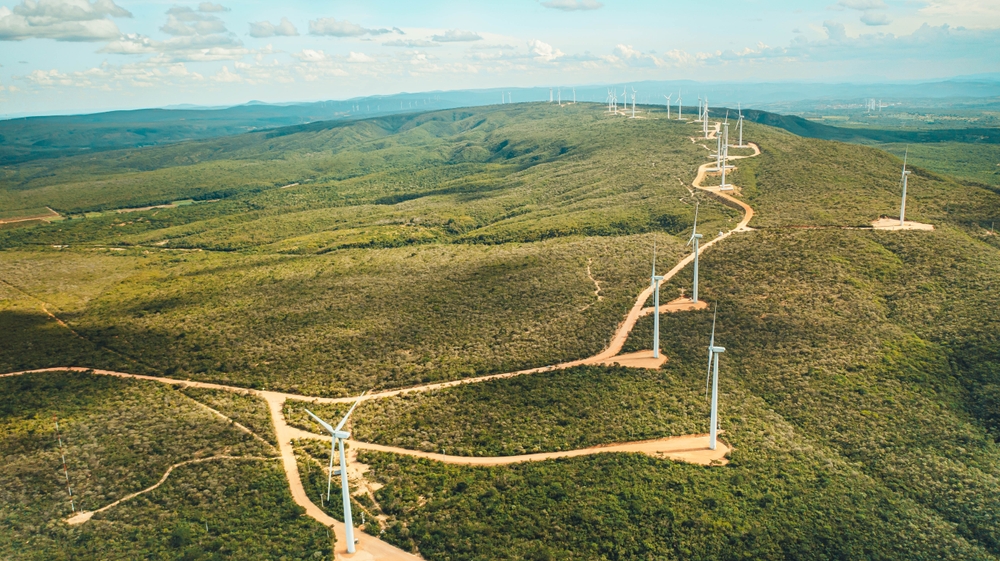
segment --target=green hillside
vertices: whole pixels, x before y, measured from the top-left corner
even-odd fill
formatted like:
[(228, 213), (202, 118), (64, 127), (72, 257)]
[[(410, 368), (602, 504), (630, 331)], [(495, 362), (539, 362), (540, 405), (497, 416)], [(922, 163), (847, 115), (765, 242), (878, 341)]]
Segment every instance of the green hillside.
[[(654, 118), (632, 120), (610, 117), (597, 105), (518, 104), (341, 123), (318, 123), (271, 132), (61, 160), (47, 171), (32, 163), (6, 168), (0, 195), (6, 203), (76, 213), (192, 197), (217, 202), (90, 217), (0, 231), (0, 370), (79, 365), (315, 395), (338, 396), (541, 366), (589, 356), (603, 349), (648, 279), (653, 242), (664, 270), (686, 255), (695, 199), (700, 201), (699, 228), (708, 238), (737, 224), (739, 213), (688, 186), (715, 142), (691, 141), (696, 125)], [(875, 147), (798, 136), (764, 124), (748, 123), (744, 137), (760, 145), (761, 156), (738, 161), (732, 180), (757, 213), (749, 227), (707, 250), (701, 261), (702, 297), (719, 305), (722, 429), (733, 448), (727, 465), (711, 468), (630, 454), (606, 454), (510, 466), (464, 467), (384, 453), (361, 452), (374, 492), (355, 498), (383, 539), (430, 559), (1000, 559), (1000, 310), (993, 301), (1000, 267), (1000, 239), (988, 229), (1000, 216), (1000, 193), (963, 175), (914, 167), (907, 217), (936, 225), (933, 231), (888, 232), (858, 229), (898, 212), (900, 158)], [(363, 441), (464, 456), (508, 455), (706, 432), (705, 349), (712, 316), (705, 311), (668, 314), (661, 318), (661, 347), (670, 360), (659, 370), (585, 366), (366, 402), (356, 412), (351, 429)], [(0, 492), (24, 508), (4, 513), (0, 558), (124, 558), (137, 535), (150, 558), (229, 556), (235, 558), (328, 556), (325, 528), (295, 511), (277, 461), (191, 464), (152, 495), (103, 514), (96, 525), (67, 530), (49, 510), (62, 497), (19, 468), (0, 470)], [(163, 399), (147, 422), (162, 442), (144, 473), (102, 484), (101, 500), (118, 497), (179, 459), (209, 453), (208, 437), (247, 453), (274, 454), (197, 407), (202, 402), (273, 440), (263, 403), (252, 396), (67, 374), (0, 379), (11, 403), (2, 409), (0, 443), (10, 458), (71, 395), (77, 404), (72, 430), (100, 432), (113, 405), (128, 398), (127, 416)], [(316, 502), (326, 485), (308, 455), (323, 459), (329, 445), (297, 444), (304, 487)], [(223, 534), (216, 528), (239, 508), (228, 492), (238, 481), (258, 489), (238, 527)], [(624, 350), (649, 349), (653, 319), (640, 319)], [(92, 466), (117, 466), (118, 449), (109, 442), (90, 452)], [(290, 424), (316, 431), (297, 401), (284, 406)], [(669, 299), (691, 283), (690, 267), (663, 288)], [(309, 408), (335, 418), (345, 407), (314, 405)], [(172, 428), (171, 407), (183, 408), (185, 425)], [(45, 451), (15, 453), (52, 460), (51, 444)], [(30, 538), (40, 545), (30, 555), (19, 548)]]

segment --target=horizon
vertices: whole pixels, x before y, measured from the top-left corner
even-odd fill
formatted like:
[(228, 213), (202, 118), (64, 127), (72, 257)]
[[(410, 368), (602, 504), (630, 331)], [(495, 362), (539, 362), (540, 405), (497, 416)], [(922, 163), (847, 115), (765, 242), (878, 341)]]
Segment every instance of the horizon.
[(647, 81), (688, 81), (701, 84), (726, 83), (917, 84), (1000, 72), (1000, 7), (981, 0), (929, 0), (924, 2), (855, 0), (760, 5), (722, 2), (708, 19), (702, 6), (662, 6), (646, 0), (620, 3), (591, 0), (522, 0), (511, 6), (478, 5), (474, 8), (437, 1), (414, 6), (383, 0), (361, 6), (339, 5), (321, 8), (300, 2), (272, 5), (199, 2), (154, 3), (125, 0), (44, 0), (37, 2), (18, 1), (0, 4), (0, 38), (7, 54), (0, 66), (0, 114), (17, 116), (85, 113), (184, 105), (232, 107), (257, 99), (269, 104), (304, 103), (428, 92), (531, 88)]

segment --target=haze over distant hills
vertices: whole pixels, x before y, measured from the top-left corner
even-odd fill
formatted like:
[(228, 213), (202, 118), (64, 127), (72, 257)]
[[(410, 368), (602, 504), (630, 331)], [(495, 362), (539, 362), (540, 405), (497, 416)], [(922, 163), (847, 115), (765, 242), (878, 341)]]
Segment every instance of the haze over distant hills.
[[(552, 88), (545, 87), (421, 92), (297, 103), (268, 103), (257, 100), (231, 107), (203, 107), (188, 105), (75, 115), (27, 116), (0, 121), (0, 163), (5, 165), (45, 157), (72, 155), (87, 152), (139, 147), (215, 137), (318, 121), (365, 118), (389, 114), (498, 104), (502, 99), (513, 103), (548, 100), (551, 91), (554, 101), (606, 102), (609, 87), (625, 89), (626, 84)], [(694, 109), (700, 96), (707, 96), (712, 107), (724, 105), (795, 114), (827, 109), (860, 108), (866, 98), (879, 98), (895, 110), (902, 108), (955, 108), (1000, 105), (1000, 74), (986, 74), (933, 82), (853, 83), (830, 84), (799, 82), (734, 82), (700, 83), (692, 81), (647, 81), (627, 84), (630, 92), (635, 87), (637, 104), (663, 105), (668, 94), (674, 106), (680, 91), (685, 106)]]

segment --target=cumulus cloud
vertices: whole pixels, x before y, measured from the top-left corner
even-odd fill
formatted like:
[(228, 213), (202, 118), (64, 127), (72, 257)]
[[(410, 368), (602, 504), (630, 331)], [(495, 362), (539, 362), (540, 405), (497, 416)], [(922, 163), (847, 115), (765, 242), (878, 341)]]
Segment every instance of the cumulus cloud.
[(120, 34), (116, 25), (108, 17), (132, 17), (131, 13), (117, 5), (111, 0), (96, 0), (92, 2), (85, 0), (24, 0), (12, 9), (0, 5), (0, 40), (20, 40), (32, 38), (46, 38), (62, 41), (99, 41), (113, 39)]
[(888, 25), (890, 21), (886, 13), (866, 12), (861, 16), (860, 21), (870, 26), (879, 26)]
[(530, 50), (534, 55), (535, 60), (543, 62), (551, 62), (564, 55), (564, 53), (548, 44), (536, 39), (532, 39), (528, 44)]
[(238, 74), (230, 72), (229, 67), (224, 65), (219, 72), (211, 77), (212, 80), (218, 82), (227, 83), (242, 82), (243, 78)]
[(541, 5), (547, 8), (568, 11), (596, 10), (604, 6), (602, 3), (596, 0), (547, 0), (541, 2)]
[(258, 38), (277, 36), (295, 36), (300, 35), (294, 25), (284, 16), (278, 24), (273, 24), (267, 21), (255, 22), (250, 22), (250, 36)]
[(227, 12), (231, 10), (221, 5), (210, 2), (201, 2), (199, 5), (198, 10), (205, 13), (222, 12)]
[[(113, 54), (134, 55), (157, 54), (161, 60), (173, 63), (178, 62), (197, 62), (231, 60), (237, 60), (256, 52), (248, 49), (228, 31), (222, 21), (212, 13), (218, 13), (222, 7), (216, 4), (202, 3), (198, 11), (188, 7), (174, 7), (167, 10), (168, 21), (160, 30), (173, 36), (164, 41), (158, 41), (140, 34), (125, 34), (110, 42), (98, 52)], [(200, 11), (207, 8), (208, 12)]]
[(208, 35), (227, 32), (224, 22), (216, 16), (196, 11), (189, 7), (178, 7), (171, 8), (167, 11), (168, 21), (160, 29), (169, 35), (178, 36)]
[(396, 32), (395, 28), (393, 29), (380, 29), (366, 28), (346, 20), (336, 20), (336, 18), (322, 18), (309, 21), (309, 31), (310, 35), (341, 37), (360, 37), (366, 35), (379, 35)]
[(347, 62), (354, 63), (369, 63), (376, 62), (374, 58), (365, 54), (351, 51), (347, 59)]
[(464, 31), (452, 29), (442, 34), (432, 35), (431, 40), (438, 42), (469, 42), (482, 40), (482, 38), (479, 34), (469, 31)]
[(887, 14), (883, 12), (876, 12), (876, 10), (884, 10), (888, 8), (884, 0), (839, 0), (833, 8), (858, 10), (863, 12), (860, 18), (861, 23), (871, 26), (877, 26), (888, 25), (890, 21)]

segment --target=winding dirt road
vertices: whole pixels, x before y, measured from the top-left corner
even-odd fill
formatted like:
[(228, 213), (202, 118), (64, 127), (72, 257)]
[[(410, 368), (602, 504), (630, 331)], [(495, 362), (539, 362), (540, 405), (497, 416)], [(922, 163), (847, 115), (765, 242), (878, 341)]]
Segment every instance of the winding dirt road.
[[(65, 371), (84, 372), (177, 385), (228, 391), (248, 392), (264, 399), (268, 405), (278, 443), (278, 450), (294, 501), (305, 509), (307, 515), (333, 530), (337, 539), (335, 557), (339, 559), (366, 560), (419, 560), (418, 556), (403, 551), (361, 531), (354, 532), (358, 541), (357, 554), (347, 555), (344, 525), (328, 515), (310, 500), (302, 484), (292, 443), (293, 439), (329, 439), (323, 436), (288, 426), (282, 412), (284, 401), (290, 400), (324, 403), (350, 403), (358, 398), (325, 398), (243, 388), (216, 384), (72, 366), (30, 370), (1, 374), (0, 378), (35, 373)], [(480, 466), (501, 465), (614, 452), (644, 453), (652, 456), (705, 465), (722, 464), (730, 448), (722, 442), (716, 451), (708, 451), (706, 435), (699, 434), (636, 442), (620, 443), (567, 451), (499, 457), (464, 457), (430, 453), (355, 441), (349, 442), (353, 448), (394, 453), (454, 464)], [(643, 352), (620, 355), (624, 344), (639, 318), (652, 312), (645, 305), (654, 288), (648, 287), (639, 294), (624, 320), (618, 327), (607, 348), (592, 357), (548, 366), (368, 394), (363, 400), (381, 399), (411, 392), (423, 392), (588, 364), (627, 363), (631, 360), (646, 361)], [(714, 161), (700, 166), (692, 187), (707, 192), (744, 211), (744, 217), (735, 228), (701, 244), (702, 252), (734, 233), (750, 230), (747, 226), (755, 213), (750, 206), (730, 195), (701, 185)], [(155, 488), (164, 482), (174, 468), (184, 464), (223, 458), (212, 457), (187, 461), (171, 466), (156, 485), (123, 498), (92, 513), (82, 513), (69, 520), (74, 524), (85, 522), (93, 515)], [(694, 259), (691, 253), (679, 261), (664, 277), (661, 284), (670, 280)], [(730, 156), (731, 161), (756, 156), (761, 152), (757, 144), (747, 143), (755, 151), (752, 155)], [(717, 122), (709, 138), (714, 138), (721, 125)], [(213, 414), (224, 417), (219, 411), (208, 408)], [(251, 432), (240, 424), (240, 429)]]

